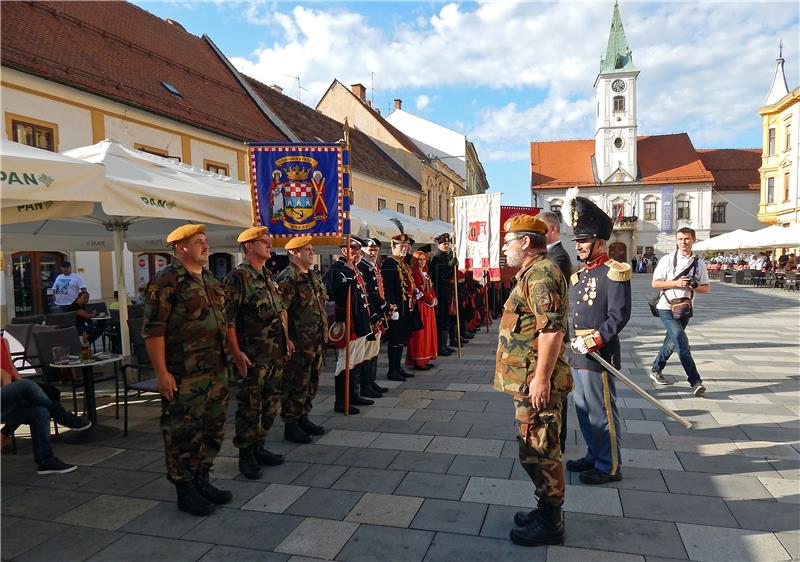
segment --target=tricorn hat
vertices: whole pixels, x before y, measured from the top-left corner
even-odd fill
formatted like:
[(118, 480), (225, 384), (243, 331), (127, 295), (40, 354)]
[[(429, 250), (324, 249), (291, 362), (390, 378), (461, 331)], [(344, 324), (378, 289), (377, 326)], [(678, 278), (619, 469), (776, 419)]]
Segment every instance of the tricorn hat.
[(561, 210), (565, 221), (571, 226), (574, 233), (573, 238), (577, 240), (591, 238), (609, 240), (613, 229), (614, 221), (591, 200), (577, 195), (577, 188), (571, 188), (567, 193), (565, 199), (565, 211)]
[(434, 241), (438, 244), (448, 243), (453, 241), (452, 240), (451, 235), (448, 233), (443, 233), (434, 238)]

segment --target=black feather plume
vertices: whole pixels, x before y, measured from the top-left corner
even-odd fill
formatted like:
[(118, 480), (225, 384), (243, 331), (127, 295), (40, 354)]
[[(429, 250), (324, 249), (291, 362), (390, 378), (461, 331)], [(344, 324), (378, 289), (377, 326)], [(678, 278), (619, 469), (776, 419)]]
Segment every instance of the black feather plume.
[(404, 232), (404, 228), (402, 223), (399, 219), (393, 217), (388, 219), (395, 224), (398, 228), (401, 234), (405, 233)]

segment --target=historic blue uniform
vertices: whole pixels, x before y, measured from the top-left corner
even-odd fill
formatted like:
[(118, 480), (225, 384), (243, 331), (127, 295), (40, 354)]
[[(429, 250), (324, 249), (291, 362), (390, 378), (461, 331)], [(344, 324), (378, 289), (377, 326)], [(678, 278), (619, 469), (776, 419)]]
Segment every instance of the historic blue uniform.
[[(631, 312), (631, 268), (629, 264), (617, 262), (603, 254), (572, 275), (571, 281), (575, 288), (572, 323), (574, 336), (593, 336), (599, 347), (596, 352), (615, 367), (620, 368), (620, 347), (619, 334), (628, 322)], [(587, 355), (572, 353), (571, 363), (575, 385), (574, 400), (581, 431), (588, 448), (585, 459), (597, 469), (613, 475), (618, 473), (621, 462), (619, 450), (620, 444), (620, 429), (614, 380), (599, 363)]]

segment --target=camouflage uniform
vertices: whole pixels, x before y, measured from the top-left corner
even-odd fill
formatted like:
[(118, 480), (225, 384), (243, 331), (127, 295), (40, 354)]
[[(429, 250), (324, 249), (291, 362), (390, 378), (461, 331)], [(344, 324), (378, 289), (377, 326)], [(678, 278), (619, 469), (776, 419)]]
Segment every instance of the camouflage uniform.
[(174, 377), (178, 389), (171, 400), (162, 398), (161, 429), (165, 444), (167, 478), (173, 483), (190, 482), (205, 469), (211, 468), (222, 444), (228, 396), (227, 353), (227, 337), (223, 290), (217, 279), (205, 268), (200, 275), (191, 274), (176, 258), (173, 263), (158, 273), (148, 286), (145, 299), (143, 333), (144, 338), (164, 336), (166, 368)]
[(504, 306), (500, 327), (494, 389), (512, 394), (515, 404), (515, 415), (520, 430), (519, 455), (522, 466), (534, 482), (537, 498), (550, 499), (553, 504), (561, 505), (564, 494), (564, 477), (559, 438), (561, 419), (561, 400), (573, 389), (572, 377), (563, 346), (550, 377), (550, 395), (546, 408), (538, 411), (531, 407), (528, 383), (534, 377), (538, 353), (537, 338), (542, 331), (566, 331), (568, 296), (566, 282), (557, 265), (545, 254), (537, 257), (517, 274), (517, 282)]
[(273, 279), (271, 272), (265, 267), (259, 271), (245, 261), (230, 272), (224, 281), (226, 299), (225, 308), (229, 326), (235, 328), (240, 350), (246, 354), (252, 364), (248, 369), (245, 377), (240, 381), (237, 399), (235, 447), (247, 448), (263, 440), (267, 429), (272, 425), (280, 403), (286, 343), (280, 312), (285, 309), (278, 286)]
[(311, 411), (313, 400), (317, 394), (322, 363), (322, 348), (327, 332), (328, 321), (326, 308), (328, 297), (321, 279), (311, 271), (304, 273), (296, 266), (291, 263), (277, 275), (277, 280), (288, 312), (290, 337), (297, 347), (285, 367), (282, 418), (288, 423), (296, 422)]

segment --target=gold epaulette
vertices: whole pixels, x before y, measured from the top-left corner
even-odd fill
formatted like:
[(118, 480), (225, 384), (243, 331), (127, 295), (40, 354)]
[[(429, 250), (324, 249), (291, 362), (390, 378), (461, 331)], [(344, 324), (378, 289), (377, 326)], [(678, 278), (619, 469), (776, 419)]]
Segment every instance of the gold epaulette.
[(626, 263), (622, 263), (611, 259), (604, 263), (609, 267), (607, 275), (610, 280), (617, 282), (623, 282), (631, 280), (632, 270), (631, 264)]
[(586, 269), (583, 267), (578, 270), (570, 276), (570, 285), (572, 286), (576, 285), (579, 281), (579, 274)]

